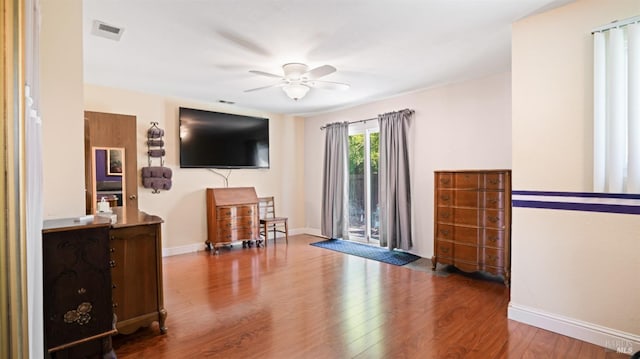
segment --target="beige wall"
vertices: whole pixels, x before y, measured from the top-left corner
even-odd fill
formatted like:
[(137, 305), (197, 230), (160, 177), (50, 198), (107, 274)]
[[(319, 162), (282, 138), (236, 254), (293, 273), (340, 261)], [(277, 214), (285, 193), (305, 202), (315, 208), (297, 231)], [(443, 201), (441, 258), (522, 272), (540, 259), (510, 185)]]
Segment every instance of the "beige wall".
[(306, 227), (313, 229), (313, 233), (319, 233), (321, 204), (324, 133), (319, 127), (329, 122), (352, 121), (373, 118), (378, 114), (408, 108), (415, 109), (415, 119), (412, 129), (411, 171), (414, 213), (414, 246), (412, 252), (425, 257), (431, 257), (433, 253), (433, 170), (511, 168), (511, 120), (510, 73), (502, 73), (474, 80), (413, 93), (344, 110), (305, 119), (305, 197)]
[[(294, 233), (304, 226), (302, 152), (302, 138), (304, 134), (304, 123), (301, 119), (285, 116), (239, 109), (235, 106), (206, 104), (123, 90), (92, 85), (85, 85), (85, 110), (136, 115), (137, 121), (138, 169), (147, 165), (146, 146), (146, 132), (152, 121), (159, 122), (159, 126), (165, 130), (165, 165), (173, 170), (173, 187), (168, 191), (162, 191), (158, 194), (152, 194), (151, 190), (138, 186), (139, 210), (162, 217), (165, 221), (163, 231), (163, 246), (172, 253), (178, 253), (204, 247), (203, 243), (206, 239), (206, 220), (205, 187), (224, 187), (223, 178), (206, 169), (179, 169), (178, 107), (182, 106), (208, 110), (264, 117), (270, 118), (270, 169), (232, 170), (229, 179), (229, 187), (251, 186), (256, 188), (258, 196), (275, 196), (277, 213), (289, 217), (289, 227)], [(135, 174), (140, 184), (140, 170)], [(218, 170), (226, 175), (229, 170)]]
[[(640, 14), (640, 0), (581, 0), (566, 6), (519, 21), (513, 27), (512, 75), (513, 79), (513, 186), (515, 190), (569, 191), (588, 192), (592, 191), (592, 50), (591, 28)], [(637, 277), (640, 270), (640, 216), (538, 209), (515, 208), (513, 215), (512, 248), (512, 284), (510, 316), (521, 314), (546, 317), (541, 326), (560, 332), (573, 325), (568, 335), (579, 336), (587, 332), (598, 334), (592, 342), (602, 346), (610, 346), (601, 334), (620, 330), (624, 337), (640, 341), (640, 282)]]
[(41, 78), (40, 101), (43, 135), (43, 165), (44, 219), (79, 216), (85, 214), (84, 185), (84, 139), (83, 106), (82, 15), (82, 0), (41, 0)]

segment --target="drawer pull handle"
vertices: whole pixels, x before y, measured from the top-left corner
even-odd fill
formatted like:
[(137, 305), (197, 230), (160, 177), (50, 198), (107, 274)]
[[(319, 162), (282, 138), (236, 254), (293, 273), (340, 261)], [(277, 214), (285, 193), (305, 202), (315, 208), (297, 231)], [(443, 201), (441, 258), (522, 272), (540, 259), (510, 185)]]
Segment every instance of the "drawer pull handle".
[(112, 305), (113, 308), (117, 308), (118, 307), (118, 303), (114, 302)]
[(449, 195), (442, 195), (441, 198), (443, 201), (449, 201), (450, 198)]
[(448, 218), (450, 217), (450, 213), (448, 212), (443, 212), (445, 213), (441, 213), (441, 217), (444, 218)]
[(490, 222), (495, 223), (499, 221), (499, 217), (495, 216), (489, 216), (488, 218)]
[(116, 284), (112, 284), (112, 289), (116, 289), (117, 287), (117, 285)]
[(498, 261), (499, 257), (500, 256), (494, 255), (489, 254), (488, 256), (487, 256), (490, 262), (494, 264)]
[(441, 232), (443, 235), (444, 236), (448, 236), (449, 234), (449, 230), (441, 230)]
[(449, 184), (450, 183), (450, 179), (448, 178), (442, 178), (441, 181), (441, 183), (445, 184)]
[(489, 179), (489, 183), (493, 185), (495, 185), (500, 183), (499, 179)]
[(488, 203), (489, 201), (489, 203), (494, 205), (498, 203), (498, 200), (496, 199), (489, 199)]
[(449, 248), (447, 247), (440, 247), (440, 252), (444, 253), (448, 253), (449, 252)]
[(110, 248), (110, 252), (113, 253), (115, 252), (115, 248)]
[(116, 267), (116, 261), (114, 260), (110, 260), (109, 263), (110, 268), (112, 268)]
[(81, 288), (76, 292), (81, 295), (86, 293), (86, 289), (85, 288)]
[(489, 237), (488, 240), (492, 242), (497, 242), (498, 238), (497, 236), (491, 236), (493, 237)]

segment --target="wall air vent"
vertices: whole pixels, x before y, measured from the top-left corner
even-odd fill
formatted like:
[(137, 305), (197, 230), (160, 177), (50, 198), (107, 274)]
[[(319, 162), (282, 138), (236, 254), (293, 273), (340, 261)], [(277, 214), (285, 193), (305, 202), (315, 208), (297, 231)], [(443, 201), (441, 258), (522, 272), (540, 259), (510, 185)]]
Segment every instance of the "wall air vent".
[(107, 24), (101, 21), (95, 20), (94, 19), (91, 33), (96, 36), (97, 36), (117, 41), (119, 41), (125, 29)]

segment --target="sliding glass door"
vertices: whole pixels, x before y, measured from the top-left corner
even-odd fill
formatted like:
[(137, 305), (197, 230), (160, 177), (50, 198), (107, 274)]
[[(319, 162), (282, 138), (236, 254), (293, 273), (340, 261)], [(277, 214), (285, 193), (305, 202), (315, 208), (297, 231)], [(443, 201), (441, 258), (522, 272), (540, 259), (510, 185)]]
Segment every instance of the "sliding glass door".
[(377, 244), (379, 230), (378, 191), (379, 133), (377, 122), (368, 126), (364, 124), (350, 128), (349, 143), (349, 239)]

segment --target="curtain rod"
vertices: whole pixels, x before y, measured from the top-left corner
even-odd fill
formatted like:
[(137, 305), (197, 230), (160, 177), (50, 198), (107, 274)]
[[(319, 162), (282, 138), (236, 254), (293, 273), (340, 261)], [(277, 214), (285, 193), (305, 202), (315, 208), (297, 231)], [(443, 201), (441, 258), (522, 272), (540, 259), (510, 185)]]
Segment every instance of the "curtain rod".
[[(359, 123), (370, 121), (377, 120), (377, 116), (376, 118), (372, 118), (360, 120), (348, 122), (349, 125)], [(329, 126), (325, 125), (323, 126), (321, 126), (320, 129), (323, 130)]]
[(640, 22), (640, 16), (637, 16), (629, 18), (622, 20), (616, 20), (608, 24), (593, 29), (591, 33), (601, 32), (609, 30), (613, 28), (622, 27), (631, 24)]
[[(359, 123), (376, 120), (378, 120), (378, 117), (374, 117), (376, 118), (371, 118), (360, 120), (348, 122), (349, 125)], [(325, 126), (321, 126), (320, 129), (323, 130), (327, 128), (329, 126), (327, 125), (323, 125)], [(409, 111), (413, 112), (413, 110), (407, 109), (403, 109), (405, 110), (396, 111), (398, 112), (405, 111)]]

